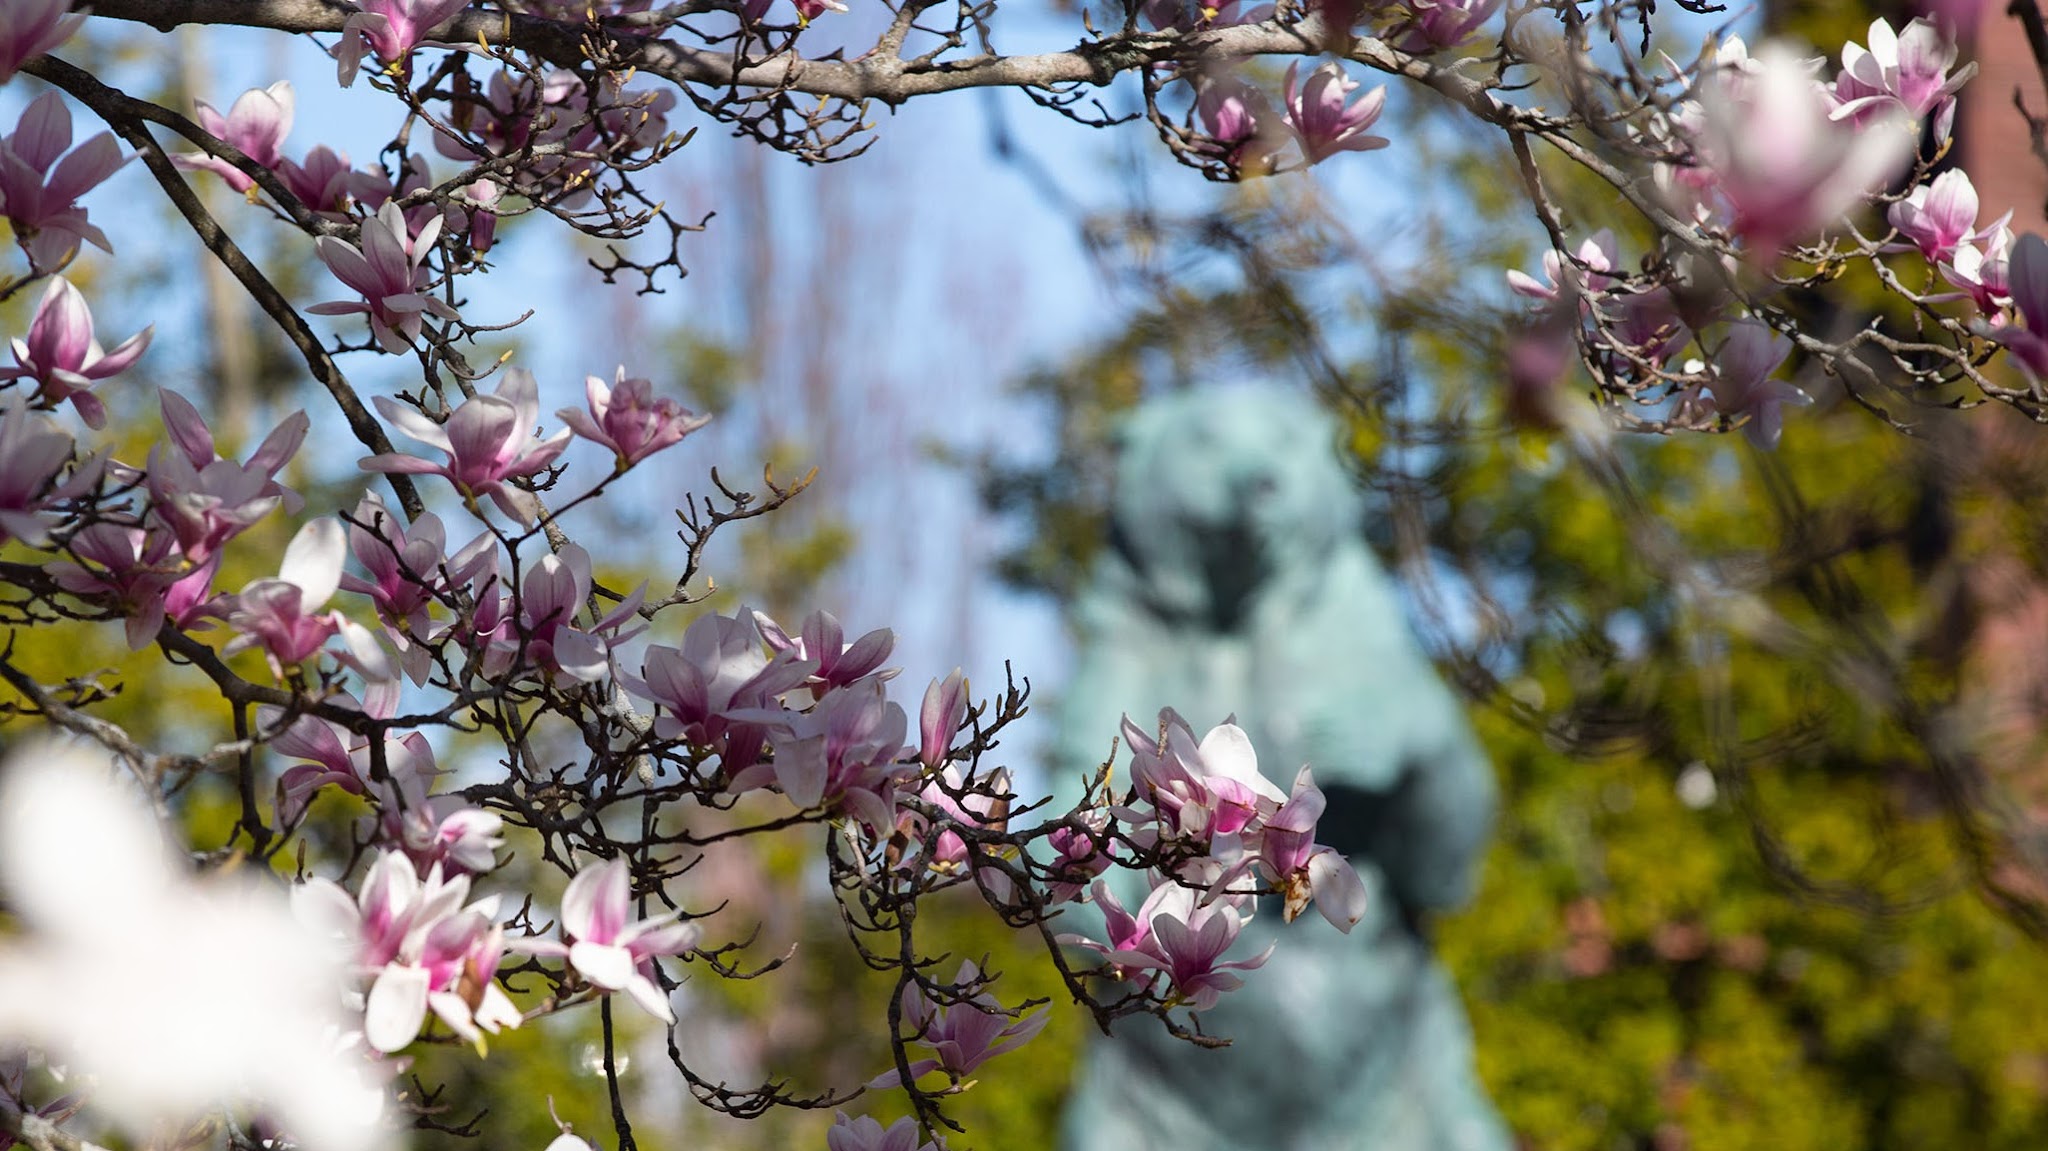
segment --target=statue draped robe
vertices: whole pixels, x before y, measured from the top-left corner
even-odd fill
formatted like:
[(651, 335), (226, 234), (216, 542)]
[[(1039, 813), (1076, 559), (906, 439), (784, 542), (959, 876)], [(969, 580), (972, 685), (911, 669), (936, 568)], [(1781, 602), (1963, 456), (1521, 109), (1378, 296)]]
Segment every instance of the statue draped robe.
[[(1233, 714), (1251, 737), (1264, 773), (1285, 790), (1304, 761), (1330, 799), (1316, 838), (1344, 853), (1368, 886), (1369, 912), (1347, 936), (1311, 912), (1283, 926), (1276, 901), (1265, 899), (1229, 957), (1247, 958), (1278, 937), (1272, 959), (1199, 1019), (1205, 1032), (1233, 1040), (1227, 1049), (1204, 1049), (1169, 1036), (1155, 1019), (1131, 1018), (1089, 1046), (1062, 1125), (1063, 1151), (1508, 1151), (1511, 1142), (1475, 1077), (1465, 1008), (1425, 937), (1428, 913), (1466, 900), (1496, 805), (1493, 775), (1458, 703), (1410, 635), (1392, 585), (1360, 538), (1358, 497), (1333, 451), (1334, 429), (1311, 402), (1278, 392), (1189, 393), (1141, 408), (1126, 428), (1115, 503), (1113, 540), (1075, 614), (1082, 650), (1064, 701), (1053, 775), (1060, 797), (1071, 799), (1105, 756), (1123, 713), (1148, 729), (1161, 706), (1174, 706), (1198, 731)], [(1088, 931), (1097, 921), (1084, 909), (1066, 929)], [(1118, 894), (1133, 909), (1144, 892), (1136, 882)]]

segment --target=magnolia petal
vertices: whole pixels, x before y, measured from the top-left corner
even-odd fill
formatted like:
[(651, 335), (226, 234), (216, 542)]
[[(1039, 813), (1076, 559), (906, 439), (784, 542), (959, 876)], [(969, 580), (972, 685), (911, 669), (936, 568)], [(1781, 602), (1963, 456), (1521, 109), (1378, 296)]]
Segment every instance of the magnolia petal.
[(339, 587), (341, 571), (347, 555), (346, 532), (337, 520), (323, 516), (302, 526), (287, 547), (279, 573), (281, 579), (301, 588), (301, 609), (310, 612), (323, 606)]
[(388, 1054), (401, 1050), (415, 1039), (424, 1023), (428, 1007), (430, 976), (424, 968), (408, 964), (390, 964), (380, 972), (369, 993), (366, 1003), (364, 1023), (365, 1040), (376, 1050)]
[(570, 946), (569, 962), (594, 986), (606, 991), (623, 990), (636, 977), (633, 957), (625, 947), (579, 940)]
[(636, 973), (628, 981), (624, 989), (639, 1006), (667, 1024), (674, 1025), (676, 1020), (666, 995), (657, 984), (645, 976)]
[(1362, 919), (1368, 907), (1367, 893), (1361, 878), (1351, 864), (1334, 850), (1324, 850), (1313, 855), (1308, 863), (1309, 883), (1317, 910), (1330, 924), (1346, 934)]

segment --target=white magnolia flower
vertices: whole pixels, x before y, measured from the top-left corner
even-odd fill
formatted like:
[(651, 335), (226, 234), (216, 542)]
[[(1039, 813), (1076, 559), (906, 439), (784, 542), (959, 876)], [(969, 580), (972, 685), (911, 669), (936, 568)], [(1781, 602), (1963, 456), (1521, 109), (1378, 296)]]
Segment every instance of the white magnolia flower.
[(341, 1028), (342, 957), (293, 919), (285, 894), (258, 881), (220, 875), (196, 882), (166, 844), (161, 826), (132, 789), (111, 780), (107, 758), (65, 745), (39, 743), (17, 750), (0, 781), (0, 884), (24, 931), (0, 945), (0, 1039), (33, 1046), (94, 1080), (90, 1106), (138, 1135), (160, 1124), (180, 1125), (231, 1100), (244, 1100), (268, 1114), (308, 1151), (383, 1151), (391, 1142), (366, 1101), (363, 1065), (338, 1049), (330, 1037)]

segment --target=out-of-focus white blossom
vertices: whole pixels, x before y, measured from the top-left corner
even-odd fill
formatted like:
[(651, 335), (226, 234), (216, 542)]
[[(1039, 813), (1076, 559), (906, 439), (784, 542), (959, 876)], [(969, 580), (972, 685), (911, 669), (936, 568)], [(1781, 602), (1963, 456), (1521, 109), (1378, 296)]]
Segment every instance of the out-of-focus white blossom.
[(181, 1124), (235, 1099), (251, 1102), (308, 1151), (380, 1151), (390, 1143), (360, 1061), (339, 1050), (331, 1037), (344, 1031), (341, 1007), (342, 957), (294, 919), (284, 893), (253, 879), (219, 875), (195, 882), (167, 847), (161, 827), (134, 791), (111, 780), (106, 757), (63, 745), (36, 743), (17, 750), (0, 781), (0, 883), (24, 930), (0, 949), (0, 1041), (31, 1045), (93, 1080), (90, 1110), (140, 1135), (160, 1123)]

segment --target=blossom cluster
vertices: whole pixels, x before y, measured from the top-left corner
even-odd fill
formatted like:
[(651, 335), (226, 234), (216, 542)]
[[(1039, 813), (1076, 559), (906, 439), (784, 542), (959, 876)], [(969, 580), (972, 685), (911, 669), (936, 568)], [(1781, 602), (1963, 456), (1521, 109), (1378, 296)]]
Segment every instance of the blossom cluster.
[[(1013, 829), (1010, 771), (978, 769), (975, 741), (955, 742), (981, 721), (960, 671), (929, 681), (916, 724), (889, 693), (894, 634), (881, 628), (853, 637), (823, 610), (788, 629), (763, 612), (700, 613), (675, 644), (640, 642), (644, 586), (597, 613), (592, 557), (571, 542), (518, 566), (517, 552), (544, 515), (531, 482), (579, 437), (613, 457), (602, 485), (702, 426), (702, 418), (653, 395), (646, 380), (586, 383), (587, 408), (562, 410), (563, 433), (537, 438), (538, 382), (516, 368), (436, 421), (414, 407), (379, 403), (389, 422), (443, 459), (388, 452), (362, 459), (364, 471), (434, 479), (483, 529), (458, 548), (435, 512), (404, 517), (370, 493), (345, 517), (307, 518), (286, 545), (278, 571), (229, 594), (214, 586), (224, 558), (247, 535), (303, 501), (278, 480), (306, 439), (307, 417), (292, 413), (245, 462), (220, 456), (208, 423), (177, 393), (160, 392), (164, 438), (141, 468), (86, 451), (51, 415), (11, 398), (0, 431), (9, 535), (48, 556), (47, 570), (76, 615), (124, 620), (131, 643), (179, 650), (217, 629), (219, 659), (251, 651), (292, 702), (257, 706), (252, 741), (281, 762), (267, 836), (300, 833), (331, 793), (364, 811), (351, 838), (368, 852), (352, 887), (316, 874), (294, 890), (297, 918), (346, 962), (340, 1049), (374, 1084), (397, 1072), (409, 1047), (437, 1029), (485, 1053), (489, 1037), (530, 1017), (499, 978), (513, 957), (552, 986), (551, 1004), (622, 992), (661, 1024), (677, 1023), (661, 959), (695, 956), (703, 931), (682, 909), (636, 914), (632, 902), (662, 893), (661, 873), (619, 851), (580, 864), (560, 899), (559, 936), (536, 930), (529, 893), (507, 919), (501, 894), (476, 894), (501, 869), (513, 807), (442, 789), (448, 774), (427, 731), (475, 704), (405, 714), (408, 694), (454, 691), (575, 710), (583, 723), (613, 723), (611, 742), (713, 809), (780, 803), (795, 819), (835, 824), (861, 854), (845, 876), (899, 897), (970, 881), (1005, 915), (1042, 915), (1089, 896), (1089, 883), (1116, 864), (1154, 868), (1158, 894), (1133, 921), (1098, 882), (1094, 896), (1114, 924), (1111, 945), (1082, 941), (1135, 981), (1158, 1010), (1206, 1010), (1251, 962), (1221, 960), (1262, 892), (1282, 893), (1289, 919), (1311, 902), (1345, 929), (1359, 917), (1363, 890), (1347, 864), (1313, 840), (1322, 797), (1305, 771), (1289, 795), (1264, 780), (1242, 731), (1226, 723), (1199, 744), (1170, 712), (1156, 741), (1125, 725), (1134, 756), (1131, 793), (1033, 829)], [(1031, 1040), (1046, 1018), (1004, 1008), (971, 963), (949, 984), (907, 983), (900, 1043), (929, 1051), (870, 1084), (911, 1088), (929, 1071), (960, 1081), (987, 1060)], [(618, 724), (592, 705), (623, 699), (646, 709), (639, 726)], [(1031, 861), (1025, 849), (1042, 840), (1052, 859)]]
[[(1930, 311), (1962, 339), (1981, 338), (2017, 347), (2028, 339), (2013, 322), (2029, 315), (2008, 288), (2008, 265), (2016, 241), (2006, 217), (1981, 222), (1977, 193), (1966, 171), (1913, 164), (1923, 129), (1939, 154), (1950, 143), (1956, 92), (1976, 68), (1957, 65), (1957, 48), (1932, 21), (1916, 18), (1898, 34), (1882, 19), (1870, 25), (1868, 46), (1848, 44), (1832, 81), (1823, 77), (1824, 61), (1802, 59), (1773, 44), (1752, 56), (1739, 38), (1722, 40), (1685, 94), (1645, 123), (1638, 138), (1657, 155), (1646, 184), (1678, 226), (1633, 271), (1611, 231), (1601, 230), (1570, 249), (1545, 252), (1542, 279), (1511, 269), (1507, 285), (1537, 308), (1512, 357), (1515, 385), (1540, 421), (1556, 415), (1551, 395), (1570, 361), (1582, 354), (1610, 389), (1659, 411), (1656, 427), (1739, 428), (1761, 448), (1779, 443), (1785, 407), (1811, 405), (1813, 396), (1777, 374), (1794, 351), (1788, 323), (1770, 303), (1770, 277), (1787, 257), (1825, 263), (1846, 219), (1865, 204), (1881, 204), (1890, 235), (1860, 245), (1872, 260), (1912, 251), (1946, 288), (1900, 291), (1922, 307), (1960, 302), (1961, 314)], [(1890, 191), (1909, 168), (1912, 179), (1903, 192)]]
[[(353, 886), (316, 874), (294, 890), (296, 916), (346, 964), (338, 1049), (374, 1085), (395, 1073), (420, 1037), (442, 1032), (485, 1053), (489, 1037), (529, 1018), (500, 977), (513, 964), (550, 985), (552, 1005), (622, 992), (663, 1025), (677, 1022), (660, 960), (695, 956), (703, 931), (682, 909), (636, 914), (632, 903), (664, 892), (661, 868), (593, 838), (560, 899), (559, 936), (536, 929), (529, 892), (507, 919), (502, 893), (476, 894), (500, 869), (517, 806), (451, 789), (430, 731), (490, 698), (561, 711), (609, 732), (601, 742), (712, 810), (780, 803), (794, 820), (835, 824), (860, 853), (844, 876), (906, 900), (934, 887), (973, 882), (1004, 915), (1050, 915), (1118, 862), (1177, 876), (1159, 890), (1189, 893), (1188, 876), (1209, 885), (1200, 904), (1161, 897), (1106, 953), (1122, 968), (1156, 967), (1164, 981), (1141, 997), (1161, 1010), (1209, 1007), (1246, 964), (1219, 961), (1260, 891), (1284, 892), (1289, 918), (1312, 900), (1344, 927), (1357, 919), (1357, 877), (1312, 837), (1321, 798), (1305, 773), (1289, 796), (1263, 781), (1242, 731), (1226, 724), (1198, 746), (1171, 715), (1158, 743), (1133, 739), (1135, 789), (1117, 805), (1097, 804), (1037, 829), (1012, 829), (1012, 774), (977, 767), (976, 711), (960, 671), (929, 681), (916, 722), (889, 695), (894, 634), (882, 628), (851, 637), (829, 612), (813, 612), (793, 629), (760, 612), (699, 613), (675, 644), (643, 641), (645, 586), (593, 607), (600, 590), (590, 554), (566, 541), (522, 563), (518, 552), (552, 522), (538, 486), (576, 438), (611, 457), (593, 492), (702, 428), (705, 420), (625, 374), (585, 382), (585, 407), (559, 410), (563, 431), (539, 436), (539, 381), (517, 368), (443, 413), (378, 396), (385, 422), (436, 458), (396, 451), (362, 457), (362, 472), (426, 480), (481, 528), (459, 547), (436, 512), (403, 513), (369, 492), (346, 515), (303, 518), (275, 570), (230, 593), (217, 585), (227, 555), (305, 504), (282, 480), (309, 434), (305, 413), (289, 413), (245, 461), (222, 456), (207, 420), (177, 392), (159, 391), (163, 436), (140, 467), (88, 449), (51, 412), (100, 413), (74, 381), (108, 379), (142, 355), (146, 336), (100, 353), (75, 288), (57, 278), (18, 350), (21, 371), (0, 383), (0, 521), (11, 539), (45, 556), (54, 613), (122, 621), (132, 646), (191, 652), (217, 632), (214, 659), (257, 653), (276, 701), (254, 708), (250, 743), (280, 762), (269, 814), (244, 815), (251, 833), (282, 844), (343, 804), (363, 811), (350, 838), (366, 852)], [(1003, 1007), (971, 964), (950, 985), (912, 981), (904, 992), (905, 1044), (930, 1051), (873, 1082), (913, 1090), (920, 1075), (943, 1070), (956, 1084), (987, 1060), (1028, 1041), (1046, 1020)], [(372, 224), (399, 230), (406, 221), (389, 202)], [(1033, 862), (1025, 849), (1042, 840), (1053, 859)], [(406, 703), (446, 693), (443, 707)]]
[(1234, 722), (1215, 726), (1197, 743), (1185, 720), (1169, 709), (1160, 716), (1157, 736), (1147, 734), (1126, 717), (1122, 734), (1132, 753), (1130, 793), (1108, 813), (1132, 829), (1128, 842), (1162, 861), (1149, 875), (1152, 889), (1134, 915), (1102, 879), (1093, 880), (1092, 896), (1104, 919), (1106, 941), (1069, 933), (1062, 940), (1099, 955), (1119, 978), (1148, 984), (1163, 980), (1173, 1001), (1202, 1012), (1242, 981), (1234, 972), (1258, 968), (1271, 950), (1238, 961), (1224, 958), (1256, 911), (1258, 894), (1271, 891), (1282, 895), (1282, 918), (1290, 922), (1311, 905), (1335, 928), (1348, 933), (1366, 912), (1366, 890), (1348, 860), (1313, 837), (1326, 800), (1305, 766), (1285, 794), (1261, 773), (1250, 740)]

